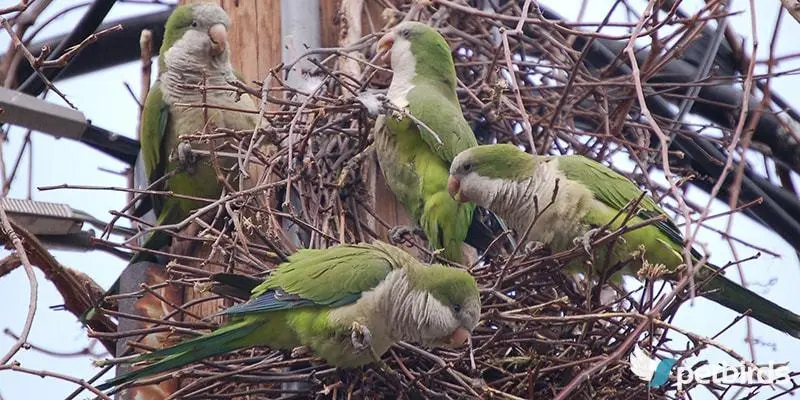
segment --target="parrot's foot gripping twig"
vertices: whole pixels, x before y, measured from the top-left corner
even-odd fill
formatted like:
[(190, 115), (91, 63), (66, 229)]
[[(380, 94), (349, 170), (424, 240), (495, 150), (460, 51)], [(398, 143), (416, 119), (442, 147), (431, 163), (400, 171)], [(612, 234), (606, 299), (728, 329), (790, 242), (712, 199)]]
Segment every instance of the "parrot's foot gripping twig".
[(195, 166), (197, 163), (197, 156), (192, 150), (191, 144), (187, 141), (181, 141), (177, 147), (175, 156), (179, 162), (179, 169), (187, 171), (189, 174), (193, 174), (195, 170)]
[(372, 345), (372, 336), (370, 330), (366, 326), (361, 324), (357, 322), (353, 322), (351, 326), (351, 341), (354, 347), (358, 352), (362, 351), (366, 349), (371, 349)]
[(423, 238), (427, 238), (423, 230), (418, 227), (413, 227), (400, 225), (394, 227), (389, 230), (388, 234), (388, 238), (391, 243), (396, 245), (412, 239), (415, 235)]
[(591, 255), (591, 246), (594, 239), (599, 234), (601, 230), (596, 228), (589, 230), (582, 236), (576, 238), (572, 241), (576, 245), (581, 244), (586, 252), (586, 253)]

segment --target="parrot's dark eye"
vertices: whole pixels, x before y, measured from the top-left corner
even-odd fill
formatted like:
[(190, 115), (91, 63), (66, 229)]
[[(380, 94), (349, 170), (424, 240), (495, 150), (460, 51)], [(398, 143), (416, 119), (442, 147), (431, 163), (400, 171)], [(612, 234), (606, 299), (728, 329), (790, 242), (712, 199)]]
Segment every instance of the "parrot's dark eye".
[(401, 30), (400, 33), (402, 37), (407, 38), (410, 36), (410, 31), (408, 30)]
[(194, 27), (198, 27), (198, 25), (199, 25), (197, 21), (192, 21), (191, 26)]
[(473, 166), (471, 163), (464, 163), (462, 167), (465, 172), (470, 172), (472, 170)]
[(453, 307), (454, 312), (459, 313), (461, 310), (462, 306), (459, 304), (454, 304)]

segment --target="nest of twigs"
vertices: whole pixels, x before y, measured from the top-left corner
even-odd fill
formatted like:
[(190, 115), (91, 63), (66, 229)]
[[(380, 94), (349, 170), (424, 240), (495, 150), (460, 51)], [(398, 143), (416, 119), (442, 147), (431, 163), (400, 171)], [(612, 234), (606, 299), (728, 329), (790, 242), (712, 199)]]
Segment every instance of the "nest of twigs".
[[(185, 367), (169, 376), (183, 379), (177, 398), (237, 398), (333, 396), (435, 398), (489, 397), (504, 398), (658, 398), (675, 396), (675, 381), (656, 391), (631, 373), (627, 361), (633, 343), (673, 358), (687, 357), (717, 343), (676, 329), (667, 323), (687, 296), (683, 291), (665, 304), (656, 303), (673, 289), (644, 277), (645, 286), (630, 293), (617, 286), (619, 301), (603, 305), (599, 289), (561, 274), (560, 267), (575, 257), (588, 258), (581, 245), (572, 251), (552, 255), (545, 248), (500, 255), (468, 267), (482, 288), (483, 315), (468, 350), (427, 349), (408, 343), (397, 344), (383, 358), (385, 365), (376, 364), (353, 370), (337, 370), (305, 355), (254, 348)], [(639, 166), (631, 177), (673, 210), (682, 188), (656, 184), (646, 177), (651, 165), (664, 168), (663, 157), (670, 159), (673, 177), (703, 176), (669, 149), (657, 145), (664, 136), (692, 141), (698, 131), (641, 106), (638, 97), (643, 89), (652, 99), (680, 104), (686, 92), (647, 83), (682, 52), (670, 50), (696, 40), (700, 32), (673, 11), (626, 25), (629, 30), (666, 30), (651, 46), (659, 46), (632, 72), (627, 54), (616, 49), (605, 61), (590, 51), (593, 42), (612, 39), (624, 47), (632, 36), (588, 33), (597, 27), (573, 26), (545, 15), (531, 2), (503, 2), (504, 6), (476, 8), (459, 2), (438, 1), (407, 4), (385, 12), (377, 27), (407, 18), (425, 21), (440, 28), (454, 50), (462, 109), (481, 143), (512, 142), (537, 153), (577, 153), (609, 163), (612, 157), (624, 157)], [(300, 246), (319, 248), (340, 244), (384, 239), (391, 222), (376, 210), (375, 192), (387, 194), (368, 149), (374, 118), (358, 98), (366, 90), (385, 90), (391, 76), (375, 59), (376, 33), (363, 33), (361, 40), (329, 53), (315, 52), (316, 61), (307, 64), (304, 88), (288, 85), (284, 67), (277, 67), (260, 83), (234, 89), (261, 99), (262, 126), (255, 132), (200, 132), (192, 141), (210, 133), (227, 141), (220, 153), (238, 153), (245, 161), (262, 167), (257, 182), (249, 188), (229, 187), (193, 233), (207, 251), (201, 255), (176, 254), (166, 285), (194, 291), (192, 305), (219, 300), (241, 301), (206, 291), (209, 273), (224, 270), (261, 277)], [(169, 306), (170, 316), (144, 330), (101, 335), (123, 342), (170, 327), (171, 338), (212, 326), (187, 314), (188, 306)], [(698, 25), (724, 14), (719, 2), (712, 2), (692, 16)], [(688, 348), (670, 348), (664, 332), (682, 335), (695, 345)], [(724, 126), (714, 124), (719, 144), (726, 145), (736, 134)], [(120, 299), (144, 295), (164, 284), (122, 295)], [(253, 143), (272, 143), (267, 151)], [(420, 241), (417, 252), (429, 258)], [(245, 165), (241, 164), (229, 173), (238, 174)], [(726, 388), (710, 387), (715, 394)]]

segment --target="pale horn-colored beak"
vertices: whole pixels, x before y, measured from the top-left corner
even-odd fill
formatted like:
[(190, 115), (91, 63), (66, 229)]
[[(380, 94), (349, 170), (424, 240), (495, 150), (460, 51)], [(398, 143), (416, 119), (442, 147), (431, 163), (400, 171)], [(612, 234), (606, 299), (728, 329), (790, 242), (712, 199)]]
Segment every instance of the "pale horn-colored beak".
[(208, 33), (212, 43), (211, 47), (210, 52), (213, 57), (216, 57), (220, 55), (225, 51), (227, 43), (227, 28), (222, 24), (215, 24), (209, 29)]
[(467, 201), (461, 193), (460, 188), (460, 182), (459, 178), (451, 175), (448, 180), (447, 188), (449, 193), (452, 198), (459, 202), (463, 202)]
[(446, 347), (453, 348), (461, 347), (463, 345), (468, 342), (471, 337), (471, 335), (469, 331), (462, 327), (458, 327), (450, 336), (445, 344)]
[(389, 62), (391, 55), (391, 49), (395, 41), (394, 32), (389, 32), (380, 38), (377, 44), (378, 53), (382, 53), (381, 58), (385, 61)]

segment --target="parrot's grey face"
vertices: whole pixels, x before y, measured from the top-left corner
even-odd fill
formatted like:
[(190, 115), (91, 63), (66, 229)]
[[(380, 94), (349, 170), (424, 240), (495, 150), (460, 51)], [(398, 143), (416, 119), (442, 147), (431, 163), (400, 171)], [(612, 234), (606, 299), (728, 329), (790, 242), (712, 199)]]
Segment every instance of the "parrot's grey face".
[(475, 280), (465, 271), (454, 268), (435, 265), (427, 268), (423, 273), (421, 284), (427, 287), (424, 296), (419, 298), (415, 307), (419, 309), (413, 314), (423, 316), (422, 320), (416, 322), (420, 325), (419, 339), (425, 346), (441, 346), (454, 348), (465, 344), (469, 339), (472, 331), (478, 323), (480, 316), (480, 299)]
[(467, 299), (455, 304), (446, 304), (435, 298), (429, 297), (424, 302), (422, 314), (426, 317), (420, 323), (421, 327), (417, 341), (428, 347), (441, 347), (456, 348), (462, 346), (470, 339), (472, 331), (477, 324), (480, 316), (480, 304), (479, 299)]
[(165, 53), (165, 60), (168, 68), (187, 69), (202, 67), (208, 68), (223, 67), (228, 63), (228, 47), (227, 34), (230, 23), (229, 17), (222, 8), (215, 4), (207, 3), (201, 3), (186, 6), (175, 11), (168, 21), (164, 40), (174, 41)]
[(497, 144), (480, 146), (465, 150), (455, 157), (450, 168), (450, 176), (448, 182), (448, 191), (453, 198), (460, 202), (472, 202), (486, 208), (493, 201), (494, 197), (507, 183), (522, 181), (529, 178), (536, 165), (535, 160), (528, 154), (511, 144)]
[(472, 202), (486, 208), (492, 200), (490, 196), (492, 192), (489, 188), (502, 183), (499, 179), (486, 177), (479, 174), (476, 167), (478, 162), (468, 150), (461, 153), (456, 157), (451, 165), (450, 172), (450, 176), (448, 180), (448, 191), (451, 197), (460, 202)]
[(472, 332), (479, 322), (481, 305), (478, 297), (463, 300), (460, 307), (451, 306), (450, 311), (456, 323), (456, 328), (450, 330), (450, 334), (438, 340), (440, 344), (446, 347), (458, 347), (466, 343), (470, 338)]

